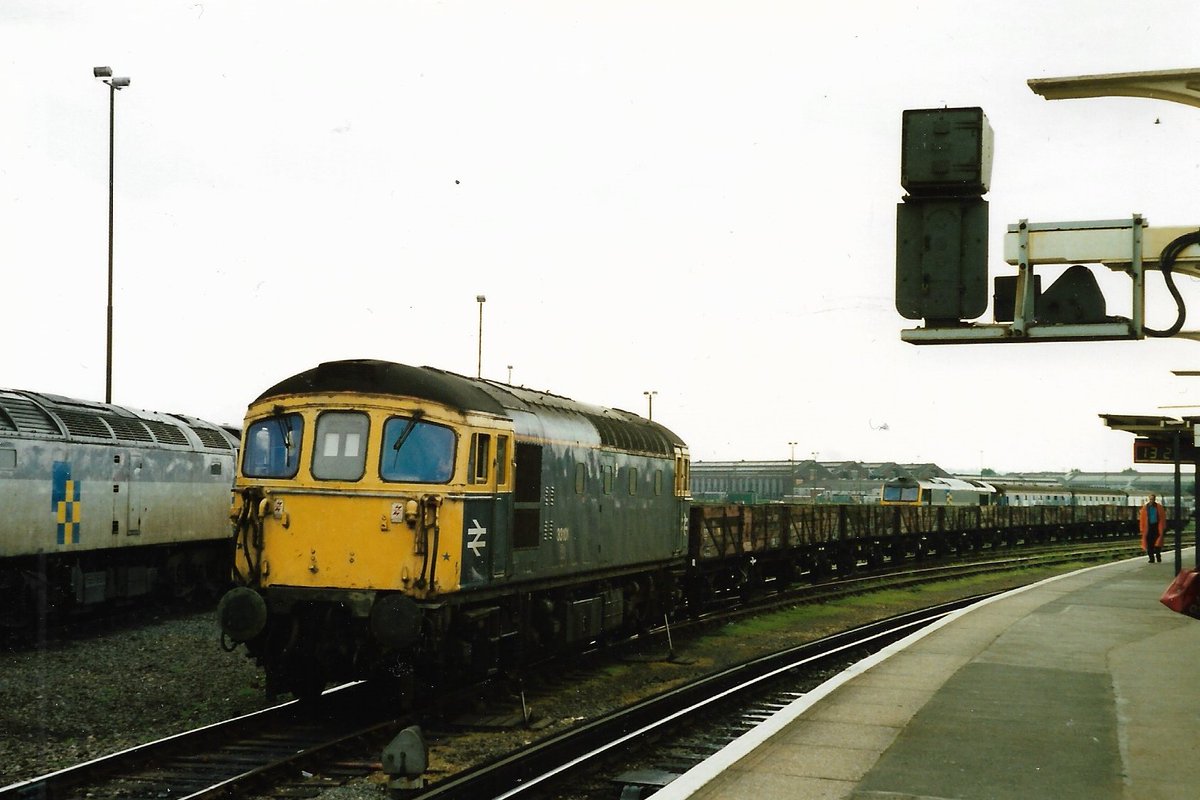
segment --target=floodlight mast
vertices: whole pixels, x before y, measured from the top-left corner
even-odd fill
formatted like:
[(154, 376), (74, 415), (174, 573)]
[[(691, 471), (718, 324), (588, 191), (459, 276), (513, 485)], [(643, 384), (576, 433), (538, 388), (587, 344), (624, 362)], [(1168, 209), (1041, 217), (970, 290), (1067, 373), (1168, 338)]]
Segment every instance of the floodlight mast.
[[(925, 327), (902, 330), (901, 339), (914, 344), (947, 344), (1048, 341), (1094, 341), (1141, 339), (1148, 335), (1200, 338), (1200, 332), (1178, 330), (1183, 318), (1182, 301), (1170, 283), (1182, 313), (1175, 327), (1162, 332), (1145, 327), (1145, 268), (1161, 266), (1160, 257), (1168, 263), (1163, 276), (1172, 272), (1200, 278), (1200, 235), (1195, 227), (1149, 227), (1144, 217), (1135, 213), (1130, 219), (1031, 224), (1027, 219), (1008, 227), (1004, 242), (1006, 262), (1019, 267), (1016, 278), (997, 278), (994, 299), (995, 323), (925, 318)], [(1028, 80), (1031, 90), (1047, 99), (1113, 96), (1144, 97), (1200, 107), (1200, 69), (1189, 69)], [(1043, 293), (1034, 270), (1040, 264), (1100, 264), (1131, 276), (1131, 318), (1109, 317), (1097, 283), (1085, 266), (1072, 267)], [(913, 287), (946, 286), (947, 275), (938, 273), (939, 263), (916, 276), (903, 279), (901, 262), (903, 233), (898, 226), (897, 306), (903, 316), (913, 319)], [(950, 263), (950, 280), (966, 272), (966, 267)], [(959, 283), (959, 293), (978, 290)]]
[(109, 165), (108, 222), (108, 266), (106, 324), (106, 360), (105, 403), (112, 403), (113, 320), (113, 245), (114, 223), (114, 166), (115, 144), (115, 96), (117, 91), (130, 85), (130, 77), (113, 77), (111, 67), (98, 66), (93, 69), (94, 77), (101, 80), (110, 87)]

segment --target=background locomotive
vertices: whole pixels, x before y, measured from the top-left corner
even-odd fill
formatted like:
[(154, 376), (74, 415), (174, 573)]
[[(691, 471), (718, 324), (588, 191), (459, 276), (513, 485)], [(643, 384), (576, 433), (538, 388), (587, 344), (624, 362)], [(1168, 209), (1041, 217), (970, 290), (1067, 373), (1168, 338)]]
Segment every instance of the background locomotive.
[(990, 484), (982, 481), (961, 479), (952, 477), (931, 477), (926, 479), (908, 478), (899, 478), (888, 481), (882, 486), (880, 496), (882, 505), (989, 505), (998, 501), (997, 490)]
[(229, 493), (236, 464), (237, 433), (188, 416), (160, 414), (24, 391), (0, 390), (0, 624), (11, 628), (28, 626), (45, 614), (73, 610), (163, 589), (182, 596), (203, 587), (215, 592), (228, 578), (230, 526), (228, 514)]
[(562, 397), (436, 370), (376, 361), (329, 362), (283, 381), (262, 394), (248, 408), (236, 498), (235, 588), (223, 598), (218, 611), (224, 638), (240, 644), (266, 669), (269, 691), (312, 695), (329, 681), (423, 672), (488, 674), (536, 652), (633, 632), (682, 606), (692, 610), (714, 598), (755, 593), (779, 582), (882, 563), (1034, 541), (1134, 533), (1136, 508), (1097, 505), (1085, 514), (1024, 509), (842, 505), (692, 506), (688, 492), (689, 460), (685, 443), (663, 426), (628, 412), (586, 405)]
[(1139, 506), (1148, 498), (1146, 493), (1110, 487), (1088, 487), (1069, 485), (1050, 480), (1033, 481), (1026, 479), (989, 478), (985, 480), (970, 478), (940, 477), (921, 478), (897, 478), (886, 482), (880, 490), (880, 502), (884, 505), (917, 506), (979, 505), (1026, 506)]

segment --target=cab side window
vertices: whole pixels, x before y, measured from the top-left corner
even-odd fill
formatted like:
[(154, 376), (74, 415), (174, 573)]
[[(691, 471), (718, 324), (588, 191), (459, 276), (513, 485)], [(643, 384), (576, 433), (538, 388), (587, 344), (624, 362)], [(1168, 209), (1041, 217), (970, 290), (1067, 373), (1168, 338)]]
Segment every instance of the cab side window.
[(496, 466), (497, 472), (496, 481), (498, 485), (503, 485), (507, 483), (508, 479), (508, 446), (509, 436), (499, 435), (496, 441)]
[(469, 461), (469, 472), (471, 484), (488, 484), (490, 473), (490, 449), (491, 435), (482, 433), (474, 433), (472, 437), (472, 443)]

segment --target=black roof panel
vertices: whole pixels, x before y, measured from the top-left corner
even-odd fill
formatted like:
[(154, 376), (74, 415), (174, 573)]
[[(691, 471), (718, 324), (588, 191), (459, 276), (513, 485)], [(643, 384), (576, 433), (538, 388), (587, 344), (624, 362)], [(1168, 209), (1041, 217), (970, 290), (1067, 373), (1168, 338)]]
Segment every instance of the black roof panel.
[(556, 395), (463, 376), (429, 367), (416, 367), (375, 360), (351, 360), (325, 363), (280, 382), (258, 397), (255, 403), (292, 394), (353, 392), (411, 397), (438, 403), (463, 411), (477, 411), (510, 418), (509, 410), (525, 411), (537, 415), (540, 408), (564, 412), (582, 420), (596, 430), (602, 444), (622, 449), (671, 455), (674, 446), (685, 446), (681, 439), (663, 426), (628, 412), (584, 404)]
[(427, 367), (416, 367), (375, 360), (348, 360), (323, 363), (316, 367), (284, 380), (269, 389), (257, 398), (256, 402), (283, 395), (309, 393), (357, 392), (370, 394), (403, 395), (439, 403), (464, 411), (476, 411), (504, 415), (504, 409), (492, 396), (464, 377)]

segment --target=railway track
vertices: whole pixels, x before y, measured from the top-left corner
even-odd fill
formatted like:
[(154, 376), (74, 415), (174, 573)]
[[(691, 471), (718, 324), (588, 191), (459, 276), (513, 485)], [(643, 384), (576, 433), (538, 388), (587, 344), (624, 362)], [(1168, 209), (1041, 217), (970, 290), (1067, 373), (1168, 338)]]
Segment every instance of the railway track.
[[(319, 760), (326, 769), (338, 756), (338, 747), (352, 753), (367, 749), (357, 744), (389, 730), (399, 717), (379, 705), (378, 695), (361, 683), (332, 689), (311, 705), (292, 701), (251, 714), (172, 736), (0, 789), (0, 798), (10, 800), (64, 800), (81, 797), (97, 800), (120, 797), (126, 800), (199, 799), (234, 796), (259, 786), (277, 784), (299, 774), (305, 762)], [(375, 766), (374, 761), (356, 761), (352, 756), (341, 760), (338, 771), (346, 775), (369, 773)], [(314, 788), (322, 788), (319, 781), (312, 781)]]
[[(959, 609), (984, 599), (978, 596), (875, 623), (731, 668), (584, 724), (484, 766), (442, 782), (419, 795), (423, 800), (463, 800), (479, 798), (560, 798), (565, 781), (573, 783), (573, 796), (588, 797), (590, 787), (618, 784), (642, 790), (660, 786), (717, 751), (821, 681), (813, 677), (831, 666), (854, 662)], [(620, 796), (641, 797), (641, 791)]]
[[(395, 731), (412, 722), (414, 718), (380, 705), (377, 687), (360, 684), (327, 693), (317, 705), (290, 703), (155, 742), (0, 789), (0, 799), (65, 798), (199, 798), (236, 796), (311, 772), (293, 790), (311, 792), (323, 789), (322, 777), (360, 775), (378, 769), (379, 750)], [(1078, 544), (1039, 553), (934, 566), (892, 575), (865, 574), (849, 579), (810, 586), (793, 586), (788, 593), (762, 599), (755, 608), (722, 614), (715, 612), (694, 623), (698, 627), (801, 602), (817, 602), (840, 596), (1030, 566), (1086, 560), (1108, 560), (1130, 554), (1132, 545), (1104, 542), (1088, 548)], [(660, 712), (648, 701), (642, 710), (620, 722), (587, 721), (577, 734), (563, 734), (568, 742), (576, 736), (610, 736), (615, 726), (632, 729), (633, 719), (645, 722)], [(691, 691), (702, 696), (725, 693), (722, 682), (738, 680), (730, 670), (698, 682)], [(864, 652), (862, 644), (842, 639), (823, 645), (838, 653)], [(575, 668), (590, 671), (622, 651), (614, 649), (611, 655), (593, 654), (593, 662)], [(562, 752), (567, 745), (548, 741), (529, 750), (544, 753)], [(542, 768), (537, 761), (524, 761), (516, 773), (525, 777)], [(792, 688), (774, 700), (762, 701), (769, 704), (783, 702)], [(881, 643), (889, 640), (881, 628), (877, 637)], [(689, 695), (680, 691), (673, 703)], [(441, 783), (452, 787), (457, 777)], [(682, 636), (686, 626), (673, 628)]]

